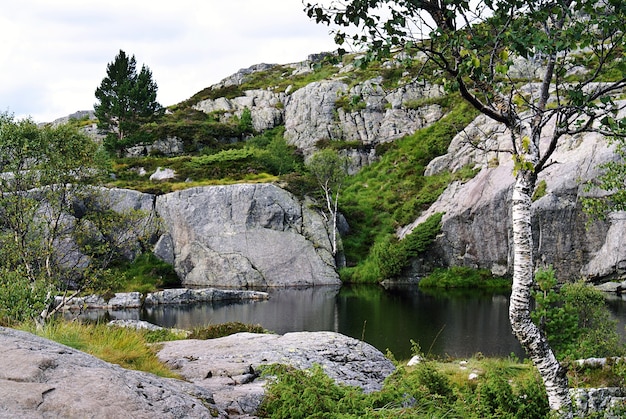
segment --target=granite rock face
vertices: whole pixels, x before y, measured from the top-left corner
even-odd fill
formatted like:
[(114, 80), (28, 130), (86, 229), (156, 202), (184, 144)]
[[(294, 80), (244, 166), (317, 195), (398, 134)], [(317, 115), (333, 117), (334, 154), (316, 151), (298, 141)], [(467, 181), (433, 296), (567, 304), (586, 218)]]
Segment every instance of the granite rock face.
[[(486, 148), (493, 150), (505, 150), (508, 146), (508, 133), (499, 125), (481, 116), (452, 140), (447, 154), (433, 160), (425, 171), (427, 175), (445, 170), (456, 171), (467, 165), (481, 169), (476, 176), (465, 183), (453, 182), (435, 203), (412, 224), (399, 230), (398, 235), (402, 237), (433, 213), (444, 212), (441, 233), (422, 259), (415, 261), (411, 276), (420, 276), (437, 266), (466, 266), (489, 269), (498, 275), (512, 274), (512, 232), (510, 206), (513, 184), (513, 163), (509, 154), (502, 151), (481, 151), (471, 145), (472, 141), (487, 139)], [(598, 175), (598, 165), (614, 158), (613, 150), (601, 135), (588, 134), (562, 139), (552, 157), (553, 164), (539, 174), (538, 184), (545, 182), (545, 194), (534, 201), (532, 217), (536, 266), (552, 265), (561, 281), (583, 278), (594, 281), (622, 278), (626, 272), (626, 216), (621, 213), (612, 214), (606, 222), (590, 220), (582, 210), (581, 199), (591, 193), (585, 191), (584, 183)]]
[(215, 406), (212, 393), (204, 388), (179, 380), (161, 378), (147, 373), (127, 370), (71, 348), (22, 332), (0, 327), (0, 347), (3, 355), (0, 359), (0, 418), (84, 418), (88, 417), (133, 418), (200, 418), (229, 417)]
[[(333, 140), (356, 141), (362, 144), (364, 163), (369, 164), (372, 159), (367, 157), (369, 150), (379, 144), (389, 142), (412, 133), (440, 119), (443, 115), (440, 106), (432, 104), (417, 104), (442, 95), (442, 91), (438, 86), (410, 84), (388, 91), (382, 88), (382, 78), (377, 78), (359, 84), (351, 88), (341, 80), (323, 81), (311, 83), (291, 94), (285, 104), (285, 137), (288, 143), (294, 145), (308, 155), (315, 151), (317, 142), (321, 140)], [(345, 109), (337, 103), (343, 98), (354, 105)]]
[(164, 342), (162, 349), (158, 353), (159, 358), (189, 381), (212, 392), (219, 408), (233, 415), (254, 414), (263, 397), (265, 380), (258, 377), (259, 366), (277, 363), (289, 365), (301, 369), (311, 368), (315, 364), (321, 365), (325, 372), (337, 382), (360, 387), (367, 392), (380, 390), (384, 379), (394, 371), (395, 367), (382, 353), (367, 343), (333, 332), (296, 332), (283, 335), (240, 333), (222, 338), (207, 340), (191, 340)]
[(238, 288), (335, 284), (340, 283), (322, 215), (303, 206), (292, 194), (272, 184), (239, 184), (236, 185), (194, 188), (157, 197), (156, 209), (163, 222), (166, 238), (158, 241), (166, 246), (165, 250), (157, 246), (154, 253), (172, 261), (184, 286), (221, 286)]

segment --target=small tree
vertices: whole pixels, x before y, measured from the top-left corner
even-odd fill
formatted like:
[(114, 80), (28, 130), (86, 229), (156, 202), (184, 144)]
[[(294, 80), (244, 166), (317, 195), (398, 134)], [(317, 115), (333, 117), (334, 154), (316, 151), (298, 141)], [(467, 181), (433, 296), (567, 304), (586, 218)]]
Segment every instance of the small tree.
[(142, 224), (135, 212), (113, 216), (107, 210), (110, 206), (101, 190), (94, 187), (102, 173), (97, 146), (89, 137), (68, 125), (40, 128), (30, 120), (14, 121), (12, 116), (0, 113), (0, 255), (0, 316), (18, 320), (34, 318), (45, 322), (56, 310), (52, 305), (55, 292), (72, 290), (70, 298), (85, 288), (107, 288), (107, 269), (123, 249), (132, 232), (139, 230)]
[[(476, 0), (329, 0), (316, 3), (304, 2), (307, 14), (319, 23), (339, 26), (334, 38), (339, 45), (349, 43), (362, 50), (361, 62), (377, 59), (386, 59), (393, 53), (403, 52), (403, 59), (420, 60), (421, 68), (440, 80), (447, 89), (459, 91), (462, 97), (479, 111), (506, 128), (510, 139), (508, 149), (513, 158), (515, 183), (510, 204), (513, 229), (513, 282), (509, 313), (513, 331), (542, 376), (551, 408), (564, 417), (573, 417), (565, 368), (559, 364), (544, 334), (530, 319), (531, 295), (535, 270), (531, 213), (532, 195), (539, 173), (553, 162), (551, 158), (560, 141), (566, 136), (593, 131), (610, 132), (610, 124), (624, 105), (614, 101), (613, 95), (626, 87), (626, 35), (623, 30), (626, 19), (626, 2), (619, 0)], [(527, 71), (514, 71), (514, 59), (527, 63)], [(577, 77), (574, 72), (582, 66), (585, 73)], [(601, 129), (600, 123), (607, 125), (609, 129)], [(349, 34), (346, 28), (356, 28)]]
[(109, 132), (106, 139), (105, 144), (109, 150), (118, 152), (141, 141), (140, 127), (163, 113), (163, 108), (156, 100), (158, 87), (149, 68), (143, 64), (141, 71), (137, 75), (135, 55), (128, 57), (124, 51), (120, 50), (114, 61), (107, 65), (107, 75), (96, 90), (95, 95), (98, 102), (94, 106), (95, 114), (98, 119), (98, 127)]
[(340, 190), (347, 175), (348, 159), (339, 155), (336, 150), (328, 149), (324, 149), (313, 154), (308, 162), (308, 167), (310, 171), (316, 179), (324, 194), (327, 209), (331, 224), (331, 243), (333, 256), (337, 254), (337, 226), (338, 204)]

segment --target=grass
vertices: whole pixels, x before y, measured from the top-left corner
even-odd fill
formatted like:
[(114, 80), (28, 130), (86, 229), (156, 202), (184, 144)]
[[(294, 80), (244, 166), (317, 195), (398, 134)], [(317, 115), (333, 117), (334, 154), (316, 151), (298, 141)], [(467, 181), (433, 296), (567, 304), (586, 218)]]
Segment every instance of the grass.
[[(112, 167), (116, 180), (107, 182), (108, 186), (132, 189), (148, 193), (161, 194), (197, 186), (220, 185), (246, 182), (247, 183), (272, 182), (277, 181), (285, 174), (303, 171), (303, 159), (296, 152), (294, 147), (287, 145), (283, 136), (285, 128), (281, 126), (258, 135), (243, 142), (206, 149), (199, 153), (174, 157), (154, 156), (116, 159)], [(154, 182), (149, 180), (149, 174), (155, 172), (159, 167), (173, 169), (176, 174), (176, 178), (163, 182)]]
[[(465, 168), (458, 174), (443, 173), (433, 176), (424, 176), (424, 168), (434, 157), (444, 154), (453, 137), (473, 120), (477, 113), (457, 96), (452, 95), (438, 102), (448, 112), (444, 117), (430, 126), (422, 129), (411, 135), (380, 147), (378, 153), (382, 155), (379, 161), (364, 168), (358, 173), (347, 180), (343, 194), (340, 198), (340, 211), (345, 214), (351, 226), (351, 232), (342, 238), (349, 268), (342, 271), (342, 279), (357, 282), (368, 275), (374, 263), (370, 251), (376, 243), (388, 241), (398, 227), (412, 222), (424, 210), (435, 201), (452, 180), (471, 178), (476, 172), (470, 168)], [(386, 278), (377, 278), (378, 281)]]
[[(162, 377), (175, 378), (181, 378), (161, 362), (156, 355), (157, 347), (151, 344), (151, 332), (117, 327), (111, 327), (104, 324), (83, 324), (79, 322), (70, 322), (58, 320), (45, 325), (42, 329), (38, 329), (31, 325), (24, 325), (22, 329), (54, 341), (90, 354), (107, 362), (119, 365), (124, 368), (148, 372)], [(170, 340), (178, 338), (175, 334), (160, 337)]]
[(178, 374), (169, 369), (165, 364), (161, 363), (156, 354), (159, 348), (158, 342), (186, 339), (212, 339), (229, 335), (240, 332), (263, 333), (269, 333), (259, 325), (249, 325), (237, 322), (226, 323), (195, 328), (190, 334), (177, 332), (170, 329), (164, 329), (153, 331), (111, 326), (101, 323), (85, 323), (57, 319), (38, 329), (33, 323), (21, 323), (20, 329), (90, 354), (107, 362), (119, 365), (124, 368), (148, 372), (162, 377), (175, 378), (181, 378)]

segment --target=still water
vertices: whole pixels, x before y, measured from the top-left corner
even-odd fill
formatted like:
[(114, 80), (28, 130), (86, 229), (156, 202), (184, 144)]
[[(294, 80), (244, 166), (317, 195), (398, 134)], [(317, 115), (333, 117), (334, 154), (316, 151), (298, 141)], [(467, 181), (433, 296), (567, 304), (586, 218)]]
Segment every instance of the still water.
[[(161, 326), (190, 329), (195, 327), (234, 321), (261, 325), (267, 329), (281, 334), (293, 331), (333, 331), (364, 340), (384, 352), (389, 349), (397, 359), (408, 359), (411, 355), (411, 339), (419, 344), (423, 352), (439, 356), (468, 357), (479, 352), (487, 356), (507, 356), (513, 353), (520, 358), (524, 358), (524, 353), (516, 339), (512, 336), (508, 316), (509, 295), (486, 292), (467, 291), (441, 294), (430, 294), (420, 291), (415, 287), (401, 287), (386, 289), (376, 286), (345, 286), (341, 287), (319, 287), (304, 289), (281, 289), (271, 290), (269, 300), (249, 302), (221, 302), (186, 305), (147, 307), (141, 310), (112, 311), (105, 314), (112, 319), (141, 319)], [(626, 301), (619, 299), (608, 300), (608, 306), (618, 322), (618, 331), (623, 334), (626, 323)]]

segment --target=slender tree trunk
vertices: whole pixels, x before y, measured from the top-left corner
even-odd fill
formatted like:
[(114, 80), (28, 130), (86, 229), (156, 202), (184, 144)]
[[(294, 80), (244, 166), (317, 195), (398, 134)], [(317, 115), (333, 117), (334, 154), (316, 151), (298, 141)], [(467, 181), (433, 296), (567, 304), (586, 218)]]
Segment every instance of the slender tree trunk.
[(565, 368), (558, 362), (543, 333), (532, 321), (530, 315), (531, 290), (534, 282), (533, 245), (531, 219), (531, 197), (535, 184), (535, 174), (528, 170), (519, 170), (516, 177), (512, 200), (513, 243), (514, 249), (514, 267), (512, 291), (509, 310), (509, 315), (513, 332), (538, 370), (543, 380), (548, 397), (550, 408), (555, 411), (563, 418), (572, 418), (572, 407), (569, 395), (568, 382)]

